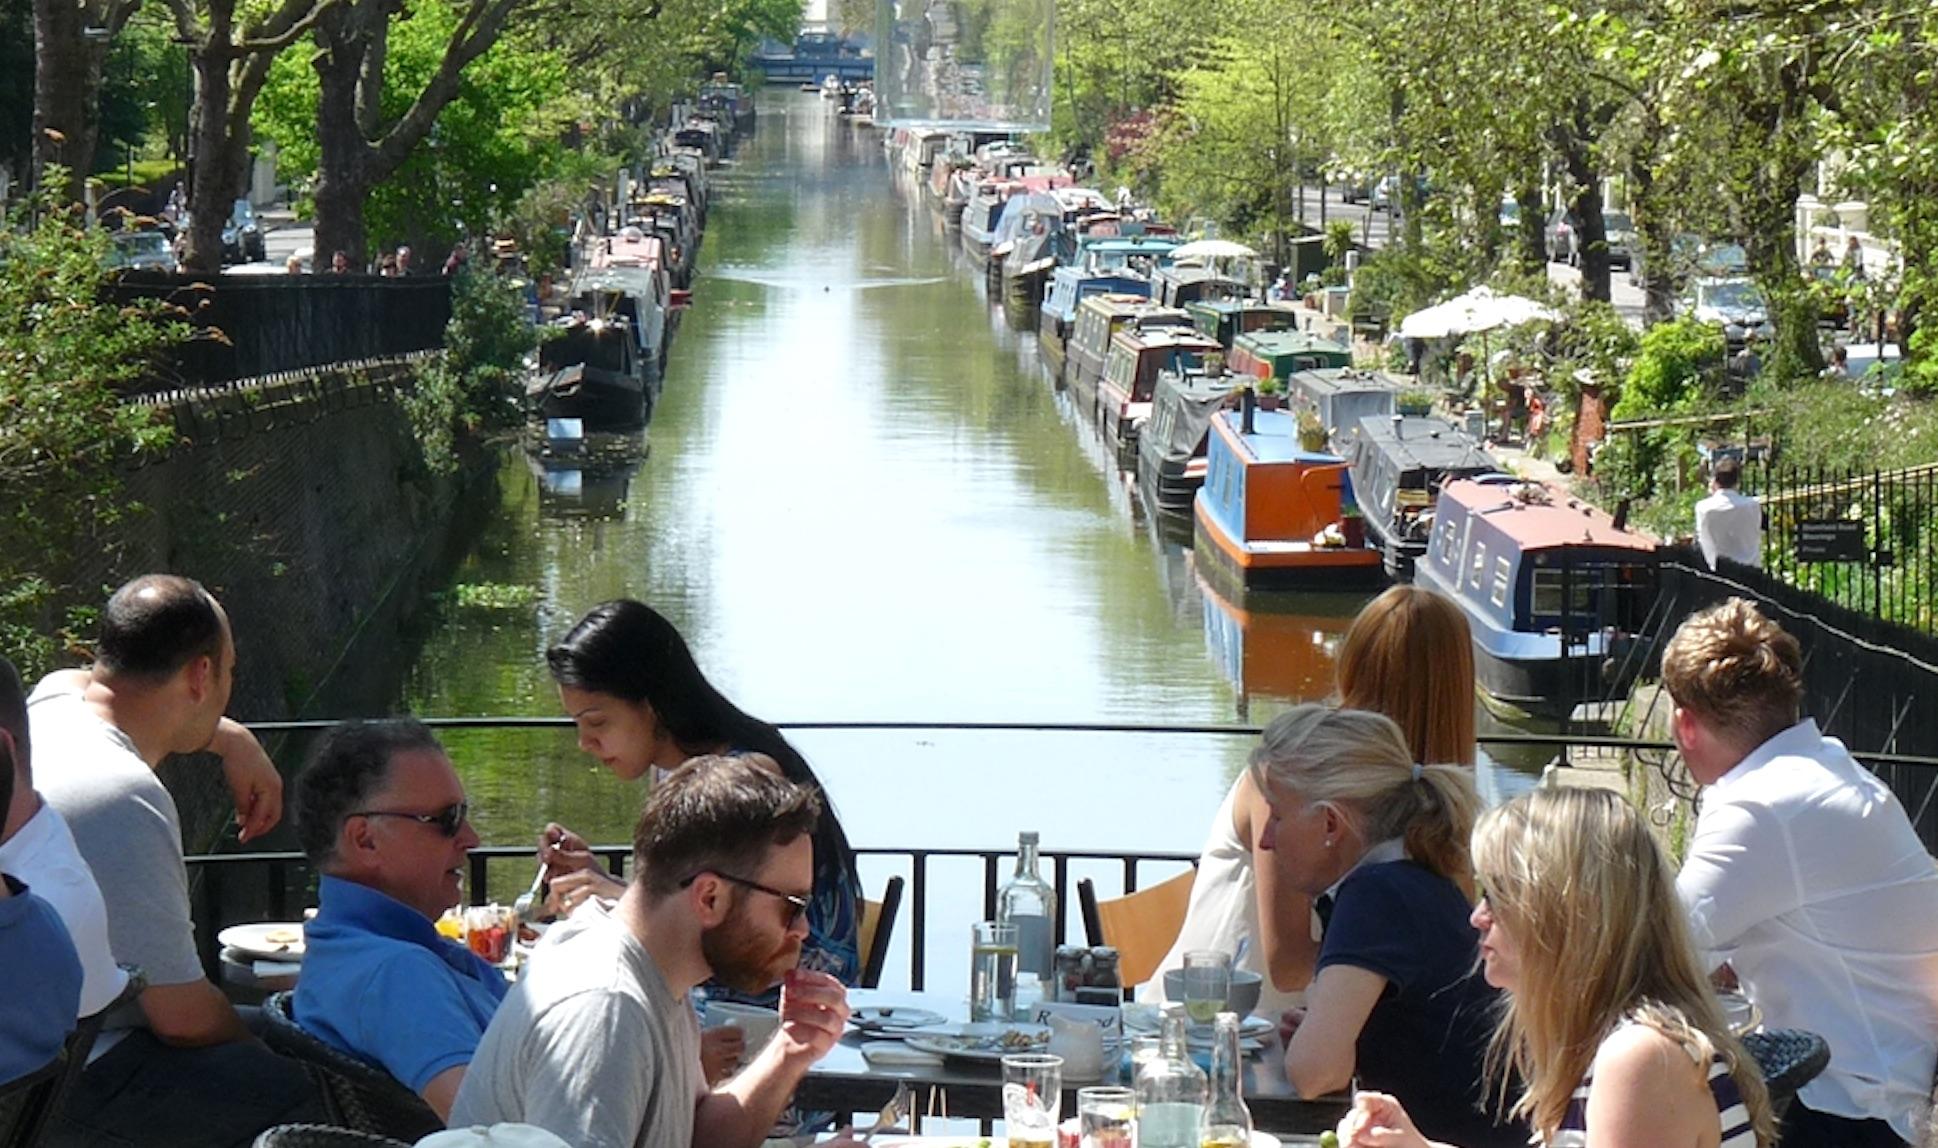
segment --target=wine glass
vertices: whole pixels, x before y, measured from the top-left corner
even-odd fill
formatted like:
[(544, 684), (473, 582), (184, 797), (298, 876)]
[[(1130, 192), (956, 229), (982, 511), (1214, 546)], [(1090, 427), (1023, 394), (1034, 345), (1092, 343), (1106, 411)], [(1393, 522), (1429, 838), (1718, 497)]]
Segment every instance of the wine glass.
[(1193, 951), (1185, 953), (1184, 974), (1184, 1003), (1187, 1014), (1195, 1025), (1208, 1025), (1226, 1005), (1231, 983), (1230, 955), (1221, 951)]

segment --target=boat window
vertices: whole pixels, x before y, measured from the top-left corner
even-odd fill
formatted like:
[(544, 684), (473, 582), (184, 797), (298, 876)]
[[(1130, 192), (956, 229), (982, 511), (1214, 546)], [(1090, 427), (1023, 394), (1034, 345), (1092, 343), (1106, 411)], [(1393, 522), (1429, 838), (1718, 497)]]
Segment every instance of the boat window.
[(1456, 542), (1458, 535), (1458, 522), (1454, 517), (1448, 517), (1442, 521), (1440, 533), (1439, 557), (1443, 564), (1452, 567), (1456, 560)]
[(1486, 565), (1487, 547), (1483, 541), (1474, 545), (1469, 582), (1470, 586), (1476, 589), (1480, 587)]
[(1505, 607), (1507, 603), (1507, 596), (1510, 584), (1510, 563), (1507, 555), (1497, 556), (1492, 591), (1490, 596), (1491, 602), (1497, 607)]
[[(1537, 618), (1559, 619), (1563, 613), (1563, 596), (1564, 572), (1560, 569), (1536, 569), (1533, 580), (1532, 611)], [(1596, 573), (1592, 570), (1577, 569), (1572, 576), (1572, 605), (1566, 612), (1570, 617), (1578, 621), (1591, 617), (1591, 606)]]

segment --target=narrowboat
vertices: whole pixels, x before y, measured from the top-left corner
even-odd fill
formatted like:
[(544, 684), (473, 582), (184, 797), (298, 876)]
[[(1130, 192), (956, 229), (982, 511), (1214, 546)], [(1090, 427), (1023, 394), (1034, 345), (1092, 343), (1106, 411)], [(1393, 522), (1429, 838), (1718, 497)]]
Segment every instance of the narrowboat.
[(1415, 568), (1415, 582), (1447, 595), (1459, 604), (1471, 628), (1477, 680), (1488, 700), (1509, 710), (1537, 716), (1566, 717), (1581, 703), (1625, 695), (1639, 666), (1638, 637), (1647, 624), (1656, 586), (1657, 546), (1652, 539), (1619, 526), (1608, 514), (1552, 485), (1520, 481), (1504, 475), (1448, 482), (1439, 493), (1429, 546)]
[(1296, 313), (1288, 306), (1248, 299), (1196, 300), (1183, 306), (1201, 332), (1215, 339), (1228, 351), (1232, 350), (1235, 339), (1242, 335), (1263, 331), (1291, 331), (1297, 329)]
[(950, 138), (950, 132), (940, 129), (921, 129), (913, 134), (902, 154), (904, 168), (917, 178), (926, 179), (930, 168), (936, 158), (946, 152)]
[(1080, 228), (1086, 217), (1107, 209), (1108, 203), (1095, 190), (1067, 187), (1031, 194), (1019, 209), (1013, 202), (997, 232), (991, 254), (992, 265), (1000, 258), (1003, 301), (1006, 306), (1024, 314), (1035, 311), (1043, 300), (1046, 283), (1054, 267), (1073, 258)]
[(1205, 482), (1207, 443), (1211, 420), (1235, 393), (1238, 378), (1229, 374), (1160, 371), (1153, 393), (1151, 416), (1139, 435), (1137, 445), (1137, 478), (1146, 507), (1166, 525), (1177, 524), (1189, 535), (1195, 494)]
[(1135, 448), (1139, 429), (1150, 413), (1152, 396), (1159, 371), (1204, 370), (1204, 356), (1219, 351), (1217, 343), (1187, 326), (1144, 326), (1133, 320), (1114, 335), (1097, 390), (1096, 407), (1106, 442), (1125, 452)]
[(1081, 240), (1073, 262), (1053, 269), (1039, 320), (1039, 340), (1060, 374), (1068, 354), (1067, 344), (1074, 331), (1080, 304), (1091, 296), (1109, 294), (1149, 298), (1151, 272), (1164, 261), (1176, 240), (1163, 236), (1131, 236)]
[(1377, 585), (1382, 579), (1381, 555), (1365, 546), (1353, 507), (1347, 461), (1335, 455), (1304, 450), (1297, 441), (1295, 416), (1289, 411), (1254, 410), (1241, 392), (1241, 410), (1214, 413), (1208, 442), (1206, 482), (1194, 497), (1195, 549), (1202, 570), (1208, 565), (1245, 591), (1284, 589), (1352, 590)]
[(1007, 181), (986, 180), (977, 184), (968, 199), (960, 218), (960, 238), (963, 249), (978, 268), (987, 267), (991, 245), (1009, 199), (1018, 192), (1017, 185)]
[(1433, 502), (1438, 491), (1445, 481), (1498, 472), (1499, 467), (1480, 445), (1454, 425), (1438, 417), (1395, 414), (1389, 418), (1365, 417), (1346, 437), (1344, 452), (1350, 461), (1353, 486), (1365, 520), (1369, 543), (1381, 549), (1388, 575), (1400, 581), (1412, 580), (1416, 559), (1425, 552), (1434, 519)]
[(1239, 334), (1230, 346), (1229, 364), (1235, 373), (1261, 379), (1276, 379), (1285, 383), (1297, 372), (1351, 367), (1351, 349), (1345, 345), (1295, 330), (1278, 329)]
[(1381, 372), (1344, 368), (1321, 368), (1294, 371), (1285, 381), (1289, 404), (1297, 409), (1314, 411), (1330, 436), (1357, 427), (1365, 417), (1389, 418), (1394, 413), (1398, 393), (1408, 386), (1402, 380)]
[(1087, 297), (1079, 304), (1076, 324), (1066, 345), (1068, 356), (1066, 381), (1079, 408), (1088, 411), (1094, 404), (1103, 371), (1115, 334), (1134, 321), (1142, 328), (1167, 327), (1190, 329), (1189, 317), (1180, 310), (1157, 307), (1146, 297), (1130, 294), (1100, 294)]

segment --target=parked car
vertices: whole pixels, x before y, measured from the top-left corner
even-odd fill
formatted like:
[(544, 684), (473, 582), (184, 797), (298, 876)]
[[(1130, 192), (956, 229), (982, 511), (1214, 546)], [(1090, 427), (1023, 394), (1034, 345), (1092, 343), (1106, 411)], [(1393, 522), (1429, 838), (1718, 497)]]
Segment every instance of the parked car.
[(1372, 195), (1374, 182), (1371, 177), (1363, 173), (1349, 169), (1337, 169), (1328, 173), (1328, 180), (1338, 188), (1343, 202), (1350, 204), (1368, 202)]
[(1721, 327), (1732, 351), (1752, 336), (1767, 341), (1775, 332), (1769, 319), (1767, 305), (1759, 288), (1750, 280), (1743, 278), (1698, 278), (1694, 283), (1687, 301), (1691, 313), (1698, 321)]
[[(1372, 191), (1371, 206), (1373, 210), (1393, 211), (1401, 206), (1398, 201), (1401, 187), (1399, 177), (1390, 174), (1380, 178)], [(1416, 188), (1419, 198), (1424, 199), (1430, 194), (1430, 186), (1426, 176), (1417, 176), (1416, 181)]]
[[(1748, 260), (1743, 248), (1738, 244), (1708, 242), (1694, 233), (1682, 232), (1671, 236), (1669, 259), (1670, 281), (1674, 290), (1683, 291), (1691, 278), (1742, 278), (1748, 276)], [(1638, 243), (1633, 250), (1627, 276), (1632, 284), (1641, 285), (1644, 275), (1644, 256)]]
[(152, 270), (172, 273), (177, 270), (177, 263), (166, 235), (158, 230), (124, 230), (114, 234), (108, 260), (108, 268), (116, 270)]
[(223, 255), (225, 262), (266, 262), (266, 240), (264, 231), (252, 206), (246, 198), (236, 198), (229, 217), (222, 230)]
[[(1571, 209), (1558, 208), (1549, 217), (1545, 230), (1549, 259), (1553, 262), (1564, 262), (1572, 266), (1579, 266), (1582, 243), (1579, 219)], [(1633, 269), (1636, 240), (1633, 222), (1627, 214), (1619, 211), (1603, 211), (1603, 228), (1611, 267)]]

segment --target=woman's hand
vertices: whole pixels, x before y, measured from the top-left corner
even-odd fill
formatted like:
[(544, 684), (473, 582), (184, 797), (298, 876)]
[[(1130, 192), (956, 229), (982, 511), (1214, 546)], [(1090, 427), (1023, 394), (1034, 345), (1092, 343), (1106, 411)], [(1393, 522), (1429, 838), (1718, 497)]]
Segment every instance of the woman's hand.
[(1282, 1046), (1289, 1046), (1295, 1034), (1305, 1019), (1308, 1011), (1302, 1007), (1295, 1007), (1284, 1011), (1281, 1015), (1278, 1026), (1278, 1033)]
[(745, 1033), (740, 1029), (729, 1024), (702, 1030), (700, 1055), (705, 1079), (709, 1085), (717, 1085), (737, 1069), (746, 1050)]
[(587, 842), (577, 834), (556, 823), (548, 823), (538, 837), (538, 859), (554, 874), (564, 874), (598, 866), (598, 860), (592, 853)]
[(1428, 1148), (1429, 1143), (1419, 1132), (1397, 1099), (1387, 1094), (1363, 1091), (1355, 1094), (1353, 1106), (1339, 1124), (1336, 1131), (1342, 1148)]
[(547, 914), (553, 916), (568, 916), (587, 900), (595, 896), (615, 900), (624, 893), (625, 885), (597, 865), (552, 877), (545, 905)]

